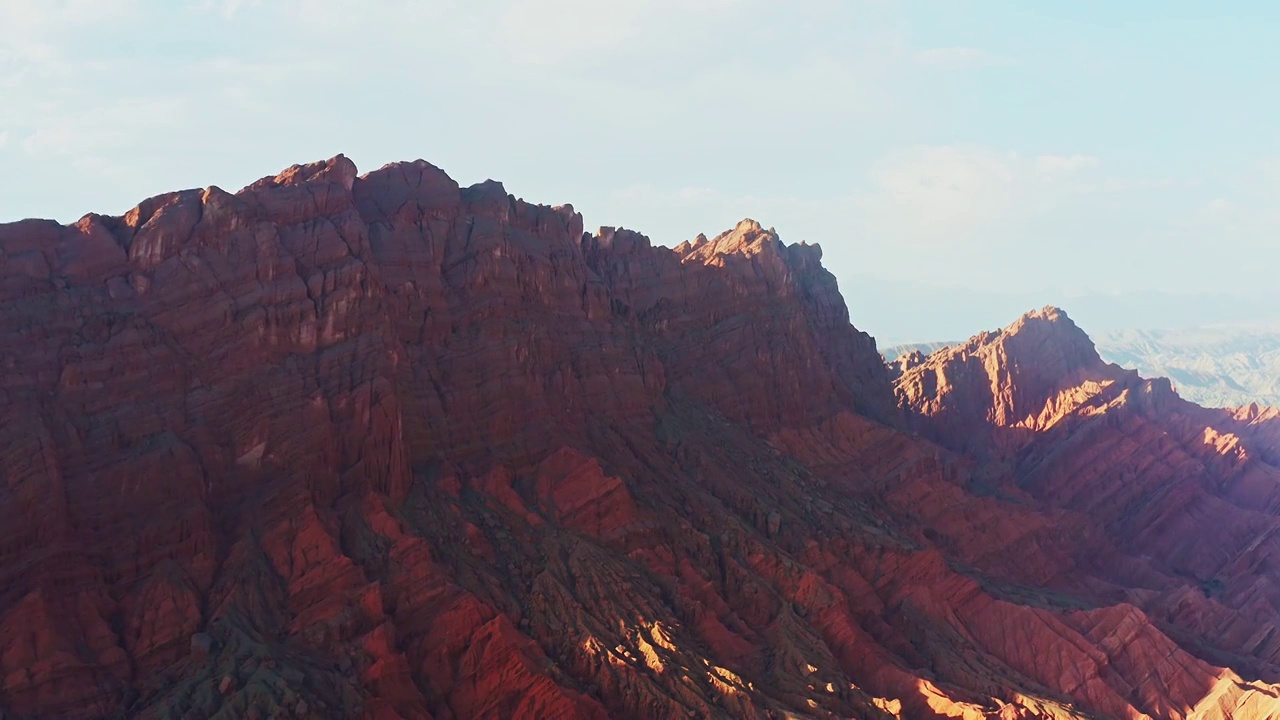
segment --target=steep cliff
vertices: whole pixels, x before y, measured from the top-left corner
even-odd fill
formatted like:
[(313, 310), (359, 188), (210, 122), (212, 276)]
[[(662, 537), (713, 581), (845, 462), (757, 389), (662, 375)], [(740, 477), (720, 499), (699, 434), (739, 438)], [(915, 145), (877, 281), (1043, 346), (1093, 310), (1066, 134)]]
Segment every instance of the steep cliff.
[(363, 176), (342, 156), (289, 169), (232, 194), (213, 188), (152, 197), (124, 216), (0, 224), (0, 713), (19, 718), (777, 718), (784, 717), (933, 718), (1262, 718), (1278, 712), (1276, 610), (1277, 426), (1269, 410), (1205, 411), (1179, 400), (1168, 387), (1101, 363), (1085, 336), (1053, 309), (919, 362), (892, 381), (871, 339), (854, 328), (818, 247), (786, 243), (754, 221), (668, 249), (621, 228), (586, 235), (573, 208), (528, 205), (492, 181), (464, 189), (427, 162), (397, 163)]

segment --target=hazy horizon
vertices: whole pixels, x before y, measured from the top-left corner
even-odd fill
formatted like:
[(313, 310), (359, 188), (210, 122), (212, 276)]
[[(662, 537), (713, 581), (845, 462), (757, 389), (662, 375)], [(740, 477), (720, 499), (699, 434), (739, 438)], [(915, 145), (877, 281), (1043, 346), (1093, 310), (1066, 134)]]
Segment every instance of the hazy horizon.
[(1060, 304), (1088, 331), (1206, 324), (1218, 317), (1280, 318), (1273, 276), (1280, 263), (1280, 132), (1269, 121), (1279, 103), (1267, 82), (1280, 57), (1269, 37), (1280, 8), (1245, 6), (1234, 14), (1186, 2), (1139, 8), (1090, 2), (1054, 7), (1007, 2), (907, 2), (808, 0), (782, 7), (756, 0), (590, 3), (583, 0), (496, 0), (430, 3), (313, 1), (14, 0), (0, 7), (0, 162), (0, 222), (40, 216), (70, 222), (87, 212), (122, 214), (143, 198), (174, 189), (215, 185), (232, 190), (290, 165), (346, 153), (366, 172), (393, 160), (427, 159), (465, 185), (493, 177), (518, 197), (545, 204), (573, 203), (588, 224), (636, 228), (664, 246), (726, 229), (748, 215), (777, 230), (785, 241), (819, 242), (859, 327), (888, 342), (946, 339), (1000, 326), (1031, 307)]

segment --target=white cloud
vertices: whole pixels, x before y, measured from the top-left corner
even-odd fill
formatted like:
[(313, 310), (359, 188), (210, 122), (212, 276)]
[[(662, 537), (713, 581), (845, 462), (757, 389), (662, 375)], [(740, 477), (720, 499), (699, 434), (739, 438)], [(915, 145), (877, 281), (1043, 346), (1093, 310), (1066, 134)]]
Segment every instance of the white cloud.
[(59, 155), (79, 157), (117, 149), (124, 149), (146, 140), (151, 131), (173, 127), (182, 116), (182, 100), (176, 97), (146, 99), (120, 98), (91, 106), (83, 115), (68, 115), (52, 118), (25, 137), (22, 148), (31, 155)]
[(1076, 172), (1081, 170), (1099, 166), (1098, 158), (1086, 155), (1075, 154), (1073, 155), (1042, 155), (1036, 158), (1036, 167), (1039, 173), (1044, 176), (1052, 176)]
[(925, 66), (943, 68), (983, 67), (1006, 66), (1014, 64), (1012, 60), (992, 54), (982, 49), (970, 47), (940, 47), (923, 50), (916, 53), (915, 60), (917, 64)]
[(1249, 184), (1254, 188), (1253, 192), (1270, 205), (1275, 206), (1280, 200), (1280, 158), (1274, 157), (1265, 157), (1255, 162), (1254, 166), (1248, 174)]
[[(787, 242), (813, 238), (804, 234), (812, 230), (812, 219), (837, 217), (853, 203), (849, 196), (806, 198), (782, 195), (735, 194), (708, 187), (689, 186), (675, 189), (658, 188), (645, 184), (635, 184), (611, 193), (610, 203), (635, 214), (637, 224), (630, 226), (649, 235), (653, 242), (673, 246), (702, 232), (710, 236), (731, 228), (742, 218), (752, 217), (766, 226), (774, 225)], [(610, 220), (610, 224), (626, 221), (624, 217)]]
[(0, 131), (0, 149), (2, 149), (8, 144), (9, 136), (9, 131)]
[[(364, 59), (377, 59), (392, 50), (399, 49), (421, 54), (442, 45), (455, 49), (476, 48), (498, 42), (492, 27), (497, 23), (500, 8), (508, 1), (480, 0), (432, 0), (428, 2), (400, 0), (278, 0), (263, 7), (280, 9), (285, 26), (280, 29), (284, 41), (297, 41), (302, 38), (288, 31), (300, 26), (305, 29), (304, 38), (317, 31), (334, 33), (333, 39), (349, 40), (354, 34), (363, 33), (371, 38), (369, 42), (353, 43), (339, 49), (357, 52)], [(257, 6), (260, 0), (222, 0)], [(430, 36), (434, 42), (422, 44), (422, 38)], [(482, 26), (488, 36), (477, 33)], [(416, 41), (406, 46), (408, 40)]]
[(1196, 186), (1197, 179), (1099, 177), (1102, 160), (1092, 155), (1051, 153), (1030, 156), (990, 147), (949, 145), (945, 146), (919, 146), (888, 154), (871, 170), (869, 188), (859, 196), (859, 210), (879, 235), (927, 246), (985, 242), (1027, 222), (1031, 222), (1092, 195), (1161, 189), (1172, 190)]
[(1223, 197), (1216, 197), (1206, 203), (1203, 207), (1204, 212), (1212, 214), (1219, 214), (1231, 211), (1235, 208), (1235, 203)]
[(738, 0), (611, 0), (607, 3), (596, 0), (515, 0), (502, 12), (501, 27), (504, 38), (503, 47), (515, 57), (526, 62), (553, 63), (577, 57), (585, 53), (594, 53), (623, 48), (629, 40), (653, 31), (658, 27), (685, 26), (718, 19), (719, 15), (734, 8)]
[(1273, 251), (1275, 247), (1274, 235), (1280, 226), (1280, 158), (1264, 158), (1255, 162), (1251, 171), (1244, 172), (1230, 185), (1223, 186), (1215, 183), (1216, 194), (1196, 205), (1198, 219), (1216, 235), (1229, 237), (1239, 247)]
[(198, 7), (202, 11), (220, 14), (229, 19), (234, 18), (237, 13), (244, 7), (255, 6), (259, 4), (259, 0), (200, 0)]
[(95, 62), (95, 57), (75, 58), (77, 53), (93, 48), (102, 34), (116, 32), (121, 24), (136, 18), (140, 4), (138, 0), (4, 0), (0, 5), (0, 85), (6, 92), (6, 101), (0, 108), (0, 118), (21, 111), (32, 111), (32, 95), (72, 94), (87, 89), (78, 70)]
[(6, 0), (0, 3), (0, 26), (5, 30), (0, 36), (0, 61), (15, 63), (50, 61), (57, 59), (68, 42), (67, 33), (91, 28), (101, 30), (102, 26), (117, 23), (135, 16), (140, 4), (138, 0)]
[(1086, 189), (1091, 192), (1115, 193), (1165, 189), (1198, 187), (1202, 181), (1198, 178), (1158, 177), (1150, 178), (1139, 178), (1109, 177), (1098, 183), (1090, 185)]
[(768, 224), (775, 217), (778, 228), (785, 232), (812, 227), (809, 239), (816, 239), (818, 225), (805, 217), (842, 218), (852, 231), (891, 241), (893, 245), (935, 249), (998, 242), (1009, 237), (1012, 230), (1092, 193), (1103, 183), (1089, 173), (1101, 164), (1097, 157), (1077, 154), (1024, 155), (1008, 150), (983, 146), (918, 146), (887, 154), (872, 166), (861, 182), (821, 197), (734, 195), (706, 186), (690, 186), (667, 192), (647, 185), (631, 186), (613, 194), (618, 204), (644, 207), (651, 213), (700, 209), (729, 225), (733, 219), (751, 215)]
[(895, 236), (921, 243), (930, 244), (962, 241), (974, 231), (1015, 208), (1017, 196), (1023, 193), (1028, 164), (1015, 153), (982, 147), (942, 146), (920, 146), (889, 155), (873, 168), (870, 179), (871, 187), (861, 203), (875, 225), (885, 230), (887, 236)]
[(722, 202), (728, 197), (725, 193), (711, 188), (703, 187), (685, 187), (674, 190), (660, 190), (650, 185), (636, 184), (616, 190), (612, 194), (613, 199), (619, 201), (652, 204), (697, 205)]
[[(667, 206), (681, 208), (703, 208), (752, 210), (763, 215), (770, 208), (786, 207), (790, 209), (802, 208), (808, 210), (820, 207), (824, 202), (819, 199), (804, 199), (786, 196), (774, 197), (750, 194), (738, 195), (707, 187), (688, 186), (671, 190), (661, 189), (645, 184), (636, 184), (612, 192), (612, 200), (658, 207)], [(710, 231), (710, 227), (701, 230)]]

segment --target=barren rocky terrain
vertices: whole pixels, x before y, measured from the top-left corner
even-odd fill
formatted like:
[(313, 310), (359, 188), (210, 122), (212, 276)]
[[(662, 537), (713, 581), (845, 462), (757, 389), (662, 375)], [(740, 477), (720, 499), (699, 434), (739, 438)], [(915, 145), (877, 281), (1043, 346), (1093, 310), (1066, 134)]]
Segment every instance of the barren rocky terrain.
[(152, 197), (121, 217), (87, 216), (72, 226), (33, 220), (0, 226), (0, 715), (11, 718), (1124, 718), (1280, 718), (1280, 413), (1261, 407), (1207, 410), (1178, 397), (1169, 383), (1103, 362), (1084, 332), (1055, 307), (1032, 312), (1002, 330), (886, 367), (872, 338), (856, 329), (817, 246), (787, 243), (754, 221), (667, 249), (628, 229), (587, 232), (574, 208), (528, 205), (492, 181), (464, 188), (425, 161), (392, 164), (363, 176), (342, 156), (272, 175), (234, 194), (213, 187)]

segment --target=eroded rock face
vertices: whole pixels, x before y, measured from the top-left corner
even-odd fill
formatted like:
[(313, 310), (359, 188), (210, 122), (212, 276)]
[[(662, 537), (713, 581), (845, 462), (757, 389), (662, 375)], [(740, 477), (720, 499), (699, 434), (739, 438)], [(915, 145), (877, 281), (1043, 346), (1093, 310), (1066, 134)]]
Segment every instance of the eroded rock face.
[[(969, 487), (1052, 514), (1058, 531), (1076, 534), (1076, 548), (1058, 540), (1063, 557), (1045, 566), (1044, 576), (1024, 572), (1023, 583), (1066, 588), (1084, 582), (1094, 587), (1070, 592), (1077, 599), (1125, 598), (1146, 613), (1140, 620), (1154, 624), (1206, 661), (1224, 661), (1247, 677), (1276, 680), (1280, 650), (1272, 636), (1280, 594), (1271, 565), (1277, 549), (1273, 536), (1280, 493), (1277, 411), (1255, 405), (1233, 411), (1205, 409), (1178, 398), (1167, 379), (1149, 380), (1098, 359), (1082, 332), (1058, 309), (1048, 308), (1029, 314), (999, 333), (976, 336), (968, 344), (940, 350), (906, 371), (896, 381), (897, 395), (914, 428), (978, 460)], [(1264, 717), (1275, 710), (1274, 702), (1250, 697), (1232, 717)], [(1161, 682), (1188, 683), (1188, 697), (1206, 684), (1173, 677)], [(1186, 711), (1171, 705), (1148, 714), (1162, 718)], [(1008, 554), (1011, 561), (1029, 551), (1015, 543)]]
[(1210, 412), (1182, 402), (1166, 387), (1105, 366), (1061, 312), (1046, 310), (947, 354), (916, 359), (892, 381), (870, 338), (854, 329), (817, 246), (788, 245), (754, 221), (668, 249), (621, 228), (586, 235), (574, 208), (529, 206), (492, 181), (464, 189), (426, 162), (397, 163), (363, 176), (342, 156), (286, 170), (232, 194), (213, 188), (154, 197), (120, 218), (88, 216), (72, 227), (32, 220), (0, 227), (0, 712), (38, 718), (783, 718), (1263, 718), (1276, 711), (1275, 570), (1277, 422), (1265, 408)]

